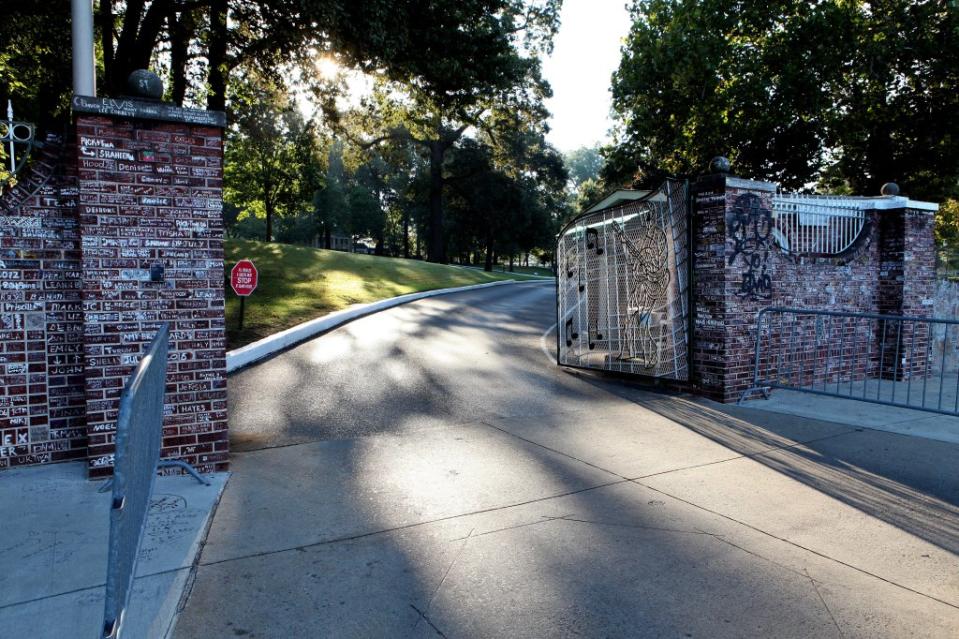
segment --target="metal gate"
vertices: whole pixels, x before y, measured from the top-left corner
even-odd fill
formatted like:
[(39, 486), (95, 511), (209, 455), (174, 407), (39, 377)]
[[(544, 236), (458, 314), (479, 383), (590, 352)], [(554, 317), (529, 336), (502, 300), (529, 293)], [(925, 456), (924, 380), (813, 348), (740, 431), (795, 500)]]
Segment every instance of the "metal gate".
[(767, 397), (771, 388), (860, 400), (880, 404), (959, 416), (959, 320), (806, 309), (769, 307), (760, 311), (757, 318), (753, 386), (742, 393), (740, 403), (761, 393)]
[(557, 246), (557, 362), (564, 366), (623, 372), (684, 381), (689, 379), (689, 213), (686, 184), (668, 180), (660, 188), (624, 205), (584, 214), (567, 224), (559, 235)]

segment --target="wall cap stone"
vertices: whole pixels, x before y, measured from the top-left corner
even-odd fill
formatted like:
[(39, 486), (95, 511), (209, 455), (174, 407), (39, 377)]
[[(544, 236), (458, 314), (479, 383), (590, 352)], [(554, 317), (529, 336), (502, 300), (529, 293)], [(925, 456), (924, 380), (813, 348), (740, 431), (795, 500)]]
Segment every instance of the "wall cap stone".
[(732, 188), (737, 188), (764, 191), (775, 192), (778, 187), (777, 183), (754, 180), (730, 176), (726, 178), (726, 186)]
[(736, 188), (754, 190), (768, 192), (775, 192), (778, 187), (777, 183), (746, 179), (722, 174), (702, 175), (692, 186), (694, 192), (698, 192), (704, 190), (710, 190), (728, 188)]
[[(939, 203), (914, 200), (904, 196), (855, 196), (821, 195), (810, 194), (808, 198), (810, 203), (818, 204), (829, 203), (830, 199), (835, 199), (837, 203), (841, 202), (845, 206), (855, 206), (862, 210), (889, 210), (908, 209), (921, 212), (933, 213), (939, 210)], [(692, 186), (693, 193), (726, 188), (734, 188), (777, 193), (779, 188), (778, 183), (753, 180), (720, 174), (702, 175)], [(802, 201), (806, 197), (801, 194), (788, 194), (791, 202)]]
[(129, 98), (105, 98), (74, 95), (72, 99), (73, 112), (98, 115), (184, 123), (194, 125), (225, 128), (226, 124), (225, 112), (186, 108), (167, 103), (145, 101)]

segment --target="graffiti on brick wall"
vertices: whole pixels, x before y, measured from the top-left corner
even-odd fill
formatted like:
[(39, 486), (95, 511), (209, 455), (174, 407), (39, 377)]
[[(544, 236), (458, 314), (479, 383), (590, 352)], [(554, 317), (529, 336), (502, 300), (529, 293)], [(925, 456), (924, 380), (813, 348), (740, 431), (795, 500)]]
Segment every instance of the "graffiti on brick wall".
[(739, 264), (744, 271), (736, 295), (754, 300), (769, 299), (773, 293), (769, 268), (769, 258), (773, 243), (772, 230), (773, 226), (772, 211), (763, 205), (759, 195), (747, 193), (737, 197), (729, 214), (728, 223), (729, 234), (733, 241), (733, 251), (729, 259), (729, 266)]

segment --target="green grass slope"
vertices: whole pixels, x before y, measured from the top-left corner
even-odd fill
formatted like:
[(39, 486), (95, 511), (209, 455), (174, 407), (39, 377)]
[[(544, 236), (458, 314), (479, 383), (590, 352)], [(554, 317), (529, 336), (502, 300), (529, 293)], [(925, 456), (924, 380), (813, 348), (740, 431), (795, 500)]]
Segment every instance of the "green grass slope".
[[(409, 293), (509, 279), (523, 279), (523, 275), (504, 273), (486, 273), (479, 270), (432, 264), (419, 261), (340, 252), (275, 243), (228, 239), (225, 244), (227, 346), (230, 350), (295, 325), (354, 304), (371, 302)], [(238, 259), (251, 258), (259, 273), (258, 288), (246, 299), (243, 331), (238, 330), (239, 299), (229, 286), (229, 271)]]

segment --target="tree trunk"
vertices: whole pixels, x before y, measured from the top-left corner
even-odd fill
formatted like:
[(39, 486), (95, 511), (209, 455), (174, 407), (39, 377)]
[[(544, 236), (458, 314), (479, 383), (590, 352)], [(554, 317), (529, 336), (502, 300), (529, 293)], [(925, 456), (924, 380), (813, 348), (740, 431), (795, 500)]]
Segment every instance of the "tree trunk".
[(510, 253), (509, 260), (509, 272), (514, 272), (514, 255)]
[(489, 272), (493, 271), (493, 239), (492, 234), (488, 234), (486, 241), (486, 249), (485, 258), (484, 271)]
[(98, 10), (98, 17), (103, 55), (104, 69), (104, 76), (108, 81), (112, 77), (113, 69), (114, 44), (113, 42), (114, 18), (112, 10), (112, 2), (109, 0), (100, 0)]
[(227, 30), (228, 0), (212, 0), (210, 7), (210, 33), (208, 57), (209, 67), (208, 81), (210, 89), (207, 101), (207, 109), (212, 110), (223, 111), (226, 107), (227, 61), (227, 46), (228, 34)]
[(272, 241), (272, 225), (275, 205), (271, 196), (267, 194), (264, 198), (264, 205), (266, 216), (266, 230), (265, 235), (267, 243)]
[(444, 220), (442, 200), (443, 182), (442, 168), (446, 147), (441, 141), (430, 141), (429, 145), (430, 153), (430, 187), (429, 191), (430, 207), (429, 240), (427, 244), (427, 261), (437, 263), (447, 263), (446, 249), (445, 245)]
[(332, 233), (331, 228), (329, 224), (324, 224), (324, 249), (332, 249)]
[(184, 101), (187, 88), (186, 68), (189, 60), (189, 45), (194, 29), (193, 13), (188, 11), (181, 13), (178, 18), (176, 8), (171, 5), (168, 15), (168, 26), (171, 39), (171, 51), (170, 55), (171, 63), (172, 85), (171, 99), (176, 104), (182, 106)]
[(111, 72), (106, 78), (106, 83), (109, 91), (114, 95), (122, 95), (125, 91), (125, 82), (127, 77), (132, 69), (127, 59), (129, 52), (134, 46), (144, 7), (144, 0), (128, 0), (123, 14), (122, 27), (119, 34), (115, 51), (112, 57)]
[(403, 257), (408, 260), (410, 256), (409, 247), (410, 249), (409, 226), (409, 213), (404, 212), (402, 220), (403, 226)]
[(130, 0), (127, 4), (123, 19), (124, 24), (114, 57), (112, 77), (107, 81), (118, 96), (126, 92), (126, 81), (131, 72), (138, 69), (148, 69), (161, 32), (170, 8), (173, 4), (171, 0), (154, 0), (143, 14), (144, 1)]
[(863, 186), (861, 195), (874, 196), (880, 195), (880, 191), (883, 184), (901, 179), (901, 176), (896, 175), (893, 156), (893, 144), (889, 127), (879, 125), (870, 134), (867, 149), (867, 165), (869, 173)]

